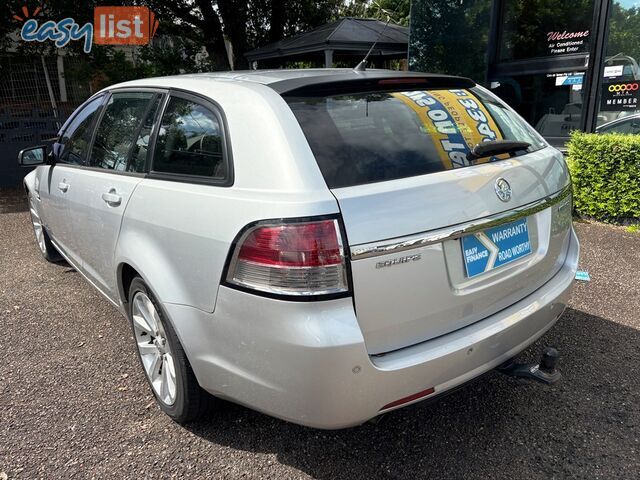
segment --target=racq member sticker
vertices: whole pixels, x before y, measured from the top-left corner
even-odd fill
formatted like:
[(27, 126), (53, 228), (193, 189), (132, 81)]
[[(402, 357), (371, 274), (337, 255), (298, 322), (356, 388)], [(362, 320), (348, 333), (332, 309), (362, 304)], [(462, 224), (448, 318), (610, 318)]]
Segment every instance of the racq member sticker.
[(526, 256), (532, 253), (527, 218), (495, 227), (475, 234), (462, 237), (461, 244), (467, 277), (473, 277)]
[[(503, 139), (502, 135), (497, 125), (484, 105), (470, 91), (460, 89), (438, 90), (393, 93), (391, 95), (406, 104), (417, 114), (431, 138), (445, 168), (450, 169), (467, 166), (472, 163), (467, 159), (467, 155), (475, 145), (483, 142)], [(481, 159), (474, 163), (482, 163), (509, 158), (507, 154)]]

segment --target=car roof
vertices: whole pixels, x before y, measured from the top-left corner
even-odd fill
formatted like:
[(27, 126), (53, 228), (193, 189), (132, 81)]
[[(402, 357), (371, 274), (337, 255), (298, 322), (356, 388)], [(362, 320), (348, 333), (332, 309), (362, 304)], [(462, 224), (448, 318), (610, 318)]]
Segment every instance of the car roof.
[(627, 115), (615, 119), (605, 123), (597, 127), (596, 126), (596, 131), (601, 131), (601, 130), (616, 126), (616, 125), (630, 121), (640, 119), (640, 113), (636, 113)]
[(376, 83), (380, 80), (390, 81), (394, 79), (401, 83), (426, 82), (432, 86), (446, 85), (451, 88), (470, 88), (476, 84), (468, 78), (428, 73), (373, 69), (362, 71), (346, 68), (323, 68), (321, 69), (289, 69), (255, 70), (199, 73), (154, 78), (122, 83), (117, 87), (139, 86), (141, 82), (151, 82), (168, 87), (179, 87), (181, 81), (186, 80), (246, 82), (267, 85), (280, 94), (288, 94), (308, 88), (324, 86), (367, 84)]

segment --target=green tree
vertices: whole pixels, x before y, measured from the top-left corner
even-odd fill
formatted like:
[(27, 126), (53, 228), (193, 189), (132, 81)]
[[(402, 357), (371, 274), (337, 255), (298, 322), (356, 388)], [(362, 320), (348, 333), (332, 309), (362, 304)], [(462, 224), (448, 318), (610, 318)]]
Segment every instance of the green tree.
[(411, 5), (411, 0), (352, 0), (347, 2), (338, 10), (336, 18), (341, 17), (374, 18), (384, 21), (390, 20), (392, 22), (399, 25), (408, 26), (409, 22)]
[[(293, 0), (285, 2), (276, 0), (141, 0), (136, 4), (149, 6), (158, 16), (161, 24), (156, 35), (172, 37), (174, 41), (151, 45), (145, 53), (145, 58), (160, 62), (160, 67), (169, 72), (197, 70), (198, 66), (194, 59), (198, 56), (200, 45), (205, 48), (209, 58), (205, 66), (209, 69), (226, 70), (230, 68), (225, 39), (233, 45), (233, 58), (234, 68), (239, 69), (248, 67), (244, 55), (246, 51), (260, 45), (287, 37), (318, 26), (331, 20), (342, 6), (345, 0)], [(44, 20), (57, 20), (70, 17), (80, 24), (93, 21), (93, 9), (99, 2), (95, 0), (77, 3), (66, 0), (49, 0), (44, 6), (38, 18)], [(20, 14), (24, 0), (6, 0), (8, 14), (0, 17), (0, 41), (4, 51), (17, 46), (10, 34), (18, 31), (22, 23), (12, 18), (13, 13)], [(18, 42), (18, 49), (28, 55), (52, 53), (52, 42), (39, 43)], [(82, 54), (80, 42), (70, 42), (67, 51)], [(33, 0), (25, 1), (31, 13), (41, 4)], [(94, 45), (90, 56), (101, 50), (109, 51), (110, 47)], [(132, 4), (124, 0), (112, 0), (109, 5)], [(161, 55), (167, 55), (173, 62), (161, 61)], [(97, 53), (102, 61), (107, 53)]]
[(640, 8), (637, 7), (625, 8), (618, 2), (614, 2), (612, 6), (612, 11), (609, 26), (609, 35), (607, 47), (607, 55), (612, 56), (618, 54), (622, 54), (634, 57), (637, 61), (640, 57)]
[(423, 0), (413, 2), (411, 14), (411, 34), (409, 50), (410, 69), (467, 76), (479, 81), (484, 80), (485, 72), (486, 52), (488, 40), (490, 16), (492, 0)]
[(225, 37), (233, 46), (234, 68), (239, 69), (248, 67), (244, 54), (249, 50), (257, 46), (284, 38), (318, 26), (329, 21), (342, 4), (344, 0), (295, 0), (284, 2), (277, 0), (177, 0), (169, 3), (165, 0), (148, 0), (153, 9), (160, 14), (160, 18), (171, 18), (170, 32), (189, 38), (204, 45), (212, 61), (213, 68), (225, 70), (230, 68), (225, 47)]
[[(7, 77), (3, 73), (19, 62), (33, 63), (41, 57), (48, 58), (55, 55), (57, 49), (52, 41), (40, 42), (26, 42), (18, 40), (20, 28), (26, 18), (34, 18), (42, 23), (48, 20), (58, 21), (68, 17), (73, 18), (80, 26), (93, 21), (94, 8), (97, 2), (92, 0), (76, 4), (63, 0), (51, 0), (44, 4), (20, 0), (8, 0), (8, 14), (0, 17), (0, 46), (5, 55), (0, 56), (0, 81)], [(65, 62), (65, 75), (68, 81), (77, 80), (82, 87), (83, 95), (88, 96), (92, 91), (114, 83), (147, 76), (151, 73), (147, 64), (131, 62), (122, 50), (106, 45), (93, 45), (90, 53), (83, 52), (83, 41), (70, 41), (64, 48), (65, 57), (69, 59), (76, 57), (82, 61), (76, 62)], [(110, 3), (115, 6), (125, 3), (117, 0)], [(23, 7), (27, 10), (26, 14)]]

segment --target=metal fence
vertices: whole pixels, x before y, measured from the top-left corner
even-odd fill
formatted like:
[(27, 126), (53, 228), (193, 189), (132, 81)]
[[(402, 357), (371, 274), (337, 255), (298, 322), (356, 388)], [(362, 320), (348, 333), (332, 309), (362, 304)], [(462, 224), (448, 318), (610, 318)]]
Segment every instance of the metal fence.
[(16, 157), (20, 149), (33, 145), (46, 144), (55, 136), (60, 126), (79, 104), (91, 95), (91, 84), (89, 79), (77, 74), (69, 75), (69, 72), (82, 72), (81, 60), (59, 55), (44, 57), (32, 57), (25, 59), (15, 56), (0, 56), (0, 186), (16, 185), (27, 172), (17, 166)]

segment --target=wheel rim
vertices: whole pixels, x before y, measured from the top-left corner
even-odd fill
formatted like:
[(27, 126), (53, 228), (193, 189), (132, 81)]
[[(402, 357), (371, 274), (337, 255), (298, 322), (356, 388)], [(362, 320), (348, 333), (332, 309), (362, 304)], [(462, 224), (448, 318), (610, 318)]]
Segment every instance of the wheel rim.
[(32, 195), (29, 199), (31, 217), (34, 230), (37, 242), (40, 249), (43, 254), (46, 254), (46, 250), (45, 235), (43, 227), (38, 213), (36, 207), (35, 201)]
[(167, 405), (172, 405), (176, 399), (176, 372), (174, 358), (163, 326), (157, 311), (150, 299), (144, 292), (139, 292), (134, 295), (132, 303), (132, 309), (133, 323), (136, 342), (145, 372), (157, 397)]

